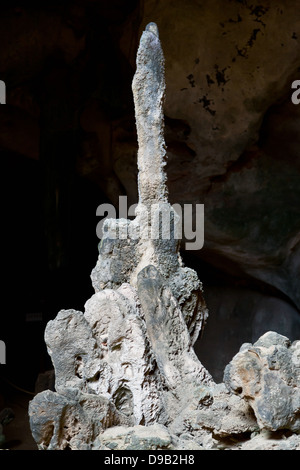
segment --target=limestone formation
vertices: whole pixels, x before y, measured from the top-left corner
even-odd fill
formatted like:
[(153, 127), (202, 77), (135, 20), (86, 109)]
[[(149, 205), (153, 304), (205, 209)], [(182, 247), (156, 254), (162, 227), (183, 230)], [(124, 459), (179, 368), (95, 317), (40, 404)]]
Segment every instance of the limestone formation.
[[(156, 25), (149, 24), (142, 36), (137, 56), (137, 69), (132, 85), (135, 104), (139, 147), (138, 159), (139, 175), (139, 202), (134, 221), (110, 219), (106, 221), (97, 264), (91, 275), (95, 293), (86, 303), (84, 313), (73, 310), (63, 310), (46, 326), (45, 339), (55, 370), (55, 392), (48, 391), (37, 396), (30, 405), (31, 427), (40, 448), (63, 448), (67, 445), (76, 449), (81, 438), (83, 448), (96, 445), (94, 441), (107, 427), (119, 425), (135, 426), (160, 424), (167, 425), (190, 402), (195, 409), (210, 396), (209, 387), (214, 381), (195, 355), (193, 345), (203, 327), (207, 317), (201, 283), (194, 271), (183, 266), (179, 252), (179, 240), (176, 236), (176, 224), (180, 223), (179, 217), (167, 201), (166, 176), (164, 172), (165, 156), (163, 122), (163, 100), (165, 91), (164, 60)], [(82, 419), (84, 430), (89, 420), (89, 410), (106, 410), (110, 417), (98, 422), (96, 435), (93, 423), (92, 430), (72, 434), (68, 424)], [(158, 213), (165, 213), (169, 218), (170, 235), (166, 236)], [(59, 434), (63, 421), (67, 436)], [(89, 403), (88, 410), (82, 403)], [(42, 423), (39, 417), (43, 413)]]
[[(166, 186), (164, 137), (163, 133), (164, 61), (156, 25), (150, 22), (142, 36), (137, 56), (137, 68), (133, 83), (133, 88), (138, 136), (139, 202), (134, 220), (109, 219), (105, 222), (103, 236), (99, 249), (99, 258), (91, 276), (95, 292), (85, 305), (84, 312), (73, 310), (62, 310), (46, 325), (45, 340), (55, 370), (55, 391), (45, 390), (36, 395), (29, 405), (30, 424), (33, 436), (39, 449), (104, 450), (155, 450), (159, 449), (192, 450), (251, 447), (251, 439), (264, 439), (263, 432), (282, 430), (294, 433), (299, 432), (299, 342), (289, 346), (287, 339), (271, 333), (263, 337), (253, 346), (245, 347), (226, 369), (224, 383), (216, 384), (196, 355), (193, 346), (204, 326), (207, 316), (201, 283), (194, 270), (184, 267), (180, 255), (176, 228), (180, 220), (168, 202)], [(170, 236), (166, 236), (159, 214), (168, 214)], [(299, 437), (295, 434), (289, 443), (285, 448), (299, 448)], [(278, 391), (287, 399), (286, 403), (277, 398)]]

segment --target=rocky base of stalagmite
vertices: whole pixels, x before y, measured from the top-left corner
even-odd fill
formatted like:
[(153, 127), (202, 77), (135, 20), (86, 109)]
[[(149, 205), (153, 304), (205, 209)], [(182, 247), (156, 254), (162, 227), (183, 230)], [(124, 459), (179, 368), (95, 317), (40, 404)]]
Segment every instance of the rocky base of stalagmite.
[[(180, 399), (166, 387), (162, 375), (156, 367), (154, 358), (148, 349), (149, 368), (145, 367), (147, 361), (144, 350), (139, 349), (140, 340), (135, 334), (135, 350), (136, 361), (129, 363), (129, 356), (125, 357), (125, 352), (128, 348), (124, 329), (123, 344), (119, 344), (119, 360), (114, 365), (120, 369), (110, 376), (107, 370), (107, 384), (102, 384), (104, 371), (89, 369), (90, 377), (86, 377), (87, 369), (83, 366), (80, 373), (75, 359), (80, 347), (76, 340), (65, 343), (65, 354), (62, 350), (60, 362), (73, 369), (73, 375), (66, 376), (65, 383), (57, 381), (56, 392), (46, 390), (36, 395), (30, 404), (29, 410), (31, 431), (39, 449), (48, 450), (161, 450), (300, 450), (300, 340), (291, 344), (288, 339), (274, 332), (268, 332), (254, 344), (244, 344), (225, 370), (224, 383), (218, 384), (212, 383), (189, 391), (188, 377), (183, 384), (186, 391), (186, 400)], [(83, 313), (72, 311), (62, 311), (49, 329), (58, 336), (65, 337), (64, 331), (68, 323), (70, 333), (74, 333), (74, 328), (80, 329), (79, 318), (85, 323)], [(90, 344), (92, 350), (95, 344), (92, 340)], [(99, 392), (106, 385), (108, 390)], [(170, 413), (171, 407), (176, 412)], [(80, 375), (85, 376), (83, 381)]]

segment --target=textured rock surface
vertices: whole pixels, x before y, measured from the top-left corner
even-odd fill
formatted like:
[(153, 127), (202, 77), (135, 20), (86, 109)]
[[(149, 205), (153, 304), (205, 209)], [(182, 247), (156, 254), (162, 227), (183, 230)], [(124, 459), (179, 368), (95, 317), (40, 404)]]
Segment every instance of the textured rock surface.
[(99, 434), (109, 427), (118, 425), (129, 424), (125, 416), (117, 411), (113, 403), (104, 397), (100, 396), (82, 393), (78, 389), (64, 389), (64, 394), (48, 391), (39, 393), (30, 404), (29, 409), (30, 424), (33, 436), (40, 450), (92, 450), (95, 442)]
[(120, 427), (114, 427), (107, 430), (100, 435), (100, 449), (105, 450), (109, 449), (116, 450), (150, 450), (167, 449), (171, 447), (171, 437), (166, 427), (162, 425), (155, 424), (150, 426)]
[(295, 434), (291, 436), (287, 434), (283, 433), (277, 433), (272, 434), (267, 432), (264, 432), (255, 436), (251, 440), (246, 442), (241, 445), (237, 446), (238, 449), (245, 450), (283, 450), (289, 450), (287, 451), (296, 450), (300, 450), (300, 441), (299, 436)]
[[(199, 361), (193, 349), (191, 339), (183, 316), (178, 304), (172, 294), (170, 287), (166, 285), (162, 277), (154, 266), (151, 265), (141, 270), (138, 276), (138, 286), (137, 291), (145, 320), (147, 335), (151, 343), (156, 360), (169, 389), (175, 391), (187, 401), (189, 392), (194, 395), (197, 388), (202, 384), (210, 385), (213, 381), (209, 374), (203, 367)], [(182, 387), (181, 394), (178, 390)]]
[(85, 315), (91, 325), (92, 331), (101, 351), (101, 361), (102, 367), (98, 371), (97, 381), (93, 383), (93, 390), (98, 394), (102, 394), (109, 397), (123, 413), (129, 416), (133, 424), (147, 424), (164, 419), (161, 384), (158, 371), (152, 357), (152, 352), (146, 334), (146, 327), (135, 290), (129, 284), (124, 284), (115, 291), (107, 289), (96, 293), (85, 305)]
[(9, 424), (14, 418), (15, 417), (14, 414), (13, 410), (9, 408), (5, 408), (0, 411), (0, 449), (5, 444), (5, 440), (6, 440), (4, 432), (5, 430), (5, 426)]
[(273, 332), (269, 332), (264, 335), (254, 344), (244, 344), (239, 352), (225, 369), (224, 376), (224, 381), (228, 388), (246, 400), (254, 410), (260, 428), (272, 431), (283, 429), (288, 429), (296, 432), (300, 432), (300, 342), (296, 341), (291, 344), (288, 338)]

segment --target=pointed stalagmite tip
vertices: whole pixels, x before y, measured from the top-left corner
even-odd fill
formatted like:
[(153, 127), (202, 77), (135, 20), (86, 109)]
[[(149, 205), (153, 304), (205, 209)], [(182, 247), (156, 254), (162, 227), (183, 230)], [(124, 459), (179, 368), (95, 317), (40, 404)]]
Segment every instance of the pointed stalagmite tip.
[(157, 23), (151, 22), (146, 26), (145, 31), (153, 32), (151, 33), (155, 34), (158, 38), (159, 37), (159, 33), (158, 28), (156, 24)]

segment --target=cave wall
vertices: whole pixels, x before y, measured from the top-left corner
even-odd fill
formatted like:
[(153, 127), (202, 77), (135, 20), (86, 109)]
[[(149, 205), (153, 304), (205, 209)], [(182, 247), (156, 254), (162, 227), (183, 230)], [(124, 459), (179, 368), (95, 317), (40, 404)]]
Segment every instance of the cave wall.
[[(183, 259), (199, 273), (210, 314), (206, 328), (196, 348), (205, 366), (219, 379), (223, 368), (237, 351), (242, 342), (253, 342), (265, 331), (273, 329), (293, 340), (300, 336), (299, 312), (300, 308), (299, 267), (300, 263), (300, 180), (299, 129), (300, 107), (291, 103), (291, 83), (300, 75), (300, 13), (295, 2), (232, 0), (220, 1), (140, 0), (78, 1), (52, 2), (50, 6), (11, 2), (4, 4), (1, 29), (6, 44), (0, 51), (0, 79), (6, 81), (7, 104), (0, 108), (0, 149), (4, 166), (5, 236), (3, 244), (9, 254), (5, 263), (7, 299), (3, 310), (12, 312), (5, 320), (1, 339), (7, 342), (8, 369), (15, 376), (20, 352), (26, 350), (33, 370), (30, 387), (39, 369), (48, 367), (46, 354), (41, 343), (45, 321), (54, 317), (60, 308), (80, 308), (91, 291), (89, 275), (97, 256), (96, 209), (101, 202), (110, 202), (117, 206), (119, 195), (127, 195), (129, 205), (137, 201), (136, 136), (131, 85), (139, 36), (149, 21), (157, 22), (165, 58), (167, 96), (165, 106), (165, 126), (168, 160), (167, 168), (170, 203), (205, 203), (205, 246), (197, 252), (182, 252)], [(32, 313), (41, 313), (39, 322), (29, 322)], [(37, 336), (41, 338), (28, 349), (29, 339)], [(16, 278), (19, 295), (15, 296)], [(23, 371), (25, 381), (30, 371)]]

